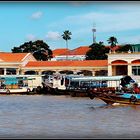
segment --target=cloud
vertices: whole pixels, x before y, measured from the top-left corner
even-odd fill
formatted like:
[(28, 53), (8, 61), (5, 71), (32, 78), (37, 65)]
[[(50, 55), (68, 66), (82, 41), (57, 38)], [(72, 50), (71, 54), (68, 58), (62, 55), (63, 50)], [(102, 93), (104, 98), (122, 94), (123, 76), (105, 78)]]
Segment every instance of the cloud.
[(39, 11), (34, 13), (33, 13), (31, 17), (33, 19), (37, 19), (42, 18), (40, 17), (44, 14), (43, 13)]
[[(98, 32), (102, 33), (111, 32), (118, 32), (125, 31), (129, 30), (140, 29), (140, 11), (136, 10), (132, 10), (134, 11), (121, 11), (117, 12), (109, 11), (111, 12), (107, 11), (102, 12), (100, 11), (92, 12), (80, 15), (69, 16), (62, 20), (55, 22), (57, 23), (52, 23), (52, 26), (57, 27), (61, 25), (63, 27), (67, 26), (68, 25), (72, 25), (70, 26), (74, 28), (74, 31), (71, 32), (74, 32), (78, 34), (81, 33), (89, 33), (89, 31), (93, 28), (93, 23), (97, 24), (96, 25), (96, 28)], [(89, 29), (90, 27), (90, 30)]]
[(59, 40), (61, 38), (61, 34), (60, 36), (59, 32), (49, 31), (46, 36), (45, 38), (48, 40)]

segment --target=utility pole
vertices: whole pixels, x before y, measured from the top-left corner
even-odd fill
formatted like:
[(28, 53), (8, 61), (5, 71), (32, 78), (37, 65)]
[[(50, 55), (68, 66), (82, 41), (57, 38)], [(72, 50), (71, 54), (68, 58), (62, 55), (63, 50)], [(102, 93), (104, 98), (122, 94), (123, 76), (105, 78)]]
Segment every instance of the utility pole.
[(96, 30), (95, 28), (92, 29), (93, 33), (93, 43), (96, 43), (96, 38), (95, 34)]
[(93, 36), (93, 43), (96, 43), (96, 38), (95, 34), (96, 30), (95, 25), (93, 25), (93, 30), (92, 28)]

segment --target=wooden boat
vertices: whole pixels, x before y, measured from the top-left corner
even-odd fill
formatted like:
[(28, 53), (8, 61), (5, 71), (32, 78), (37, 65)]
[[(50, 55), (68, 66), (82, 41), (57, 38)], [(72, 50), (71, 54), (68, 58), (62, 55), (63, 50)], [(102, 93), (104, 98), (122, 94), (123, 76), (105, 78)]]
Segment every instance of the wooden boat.
[(120, 83), (122, 86), (122, 88), (120, 89), (114, 87), (98, 88), (90, 89), (88, 92), (88, 96), (89, 94), (90, 99), (98, 98), (102, 100), (103, 101), (108, 104), (112, 104), (116, 103), (123, 104), (140, 105), (140, 88), (137, 83), (132, 82), (133, 83), (131, 87), (130, 88), (126, 87), (126, 85), (131, 83), (132, 80), (130, 77), (126, 80), (125, 77), (121, 79), (121, 83)]
[(100, 91), (101, 92), (96, 91), (91, 93), (91, 92), (88, 94), (90, 98), (91, 99), (98, 98), (105, 102), (105, 103), (110, 104), (118, 103), (123, 104), (131, 104), (140, 105), (140, 93), (137, 93), (137, 94), (133, 92), (113, 92), (110, 90), (109, 92), (103, 91), (102, 92)]

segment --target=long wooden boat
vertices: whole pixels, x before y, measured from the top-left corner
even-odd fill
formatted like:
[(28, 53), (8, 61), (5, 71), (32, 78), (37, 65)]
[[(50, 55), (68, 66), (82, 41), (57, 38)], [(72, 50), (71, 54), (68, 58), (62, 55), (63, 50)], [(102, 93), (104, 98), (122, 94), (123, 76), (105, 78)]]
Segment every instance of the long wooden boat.
[(96, 88), (90, 89), (88, 92), (88, 96), (89, 94), (90, 99), (94, 99), (95, 97), (100, 99), (106, 103), (109, 104), (119, 103), (122, 104), (129, 104), (140, 105), (140, 88), (137, 82), (134, 80), (129, 76), (124, 76), (124, 77), (120, 79), (120, 84), (118, 85), (121, 85), (121, 89), (120, 87), (112, 87), (100, 88)]
[(101, 99), (103, 101), (108, 104), (112, 104), (116, 103), (123, 104), (140, 105), (140, 93), (135, 93), (131, 91), (132, 92), (117, 92), (114, 90), (110, 90), (110, 92), (103, 91), (97, 92), (98, 91), (92, 92), (90, 91), (88, 95), (89, 95), (90, 99), (94, 99), (95, 98)]

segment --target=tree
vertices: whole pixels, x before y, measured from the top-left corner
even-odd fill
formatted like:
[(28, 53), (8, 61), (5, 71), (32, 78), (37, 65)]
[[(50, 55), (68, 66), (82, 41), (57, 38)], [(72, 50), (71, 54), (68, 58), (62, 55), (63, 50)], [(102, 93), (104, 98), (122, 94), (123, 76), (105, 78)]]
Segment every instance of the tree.
[(111, 37), (107, 40), (111, 47), (111, 48), (115, 47), (118, 42), (117, 43), (117, 38), (113, 36)]
[(66, 42), (66, 47), (68, 50), (68, 40), (70, 40), (72, 38), (69, 36), (73, 34), (68, 30), (65, 30), (62, 35), (62, 37)]
[(106, 52), (107, 53), (109, 53), (109, 48), (106, 48), (103, 43), (104, 42), (100, 42), (98, 43), (94, 43), (88, 47), (91, 48), (86, 54), (86, 60), (106, 60), (107, 58)]
[(32, 53), (35, 58), (40, 61), (44, 61), (48, 60), (52, 58), (52, 50), (48, 48), (50, 47), (44, 42), (42, 41), (44, 40), (37, 40), (33, 42), (32, 41), (26, 42), (18, 47), (13, 47), (15, 48), (11, 49), (13, 53)]
[(117, 50), (115, 51), (118, 52), (126, 52), (130, 51), (133, 52), (132, 45), (128, 44), (127, 44), (120, 46), (121, 47)]

